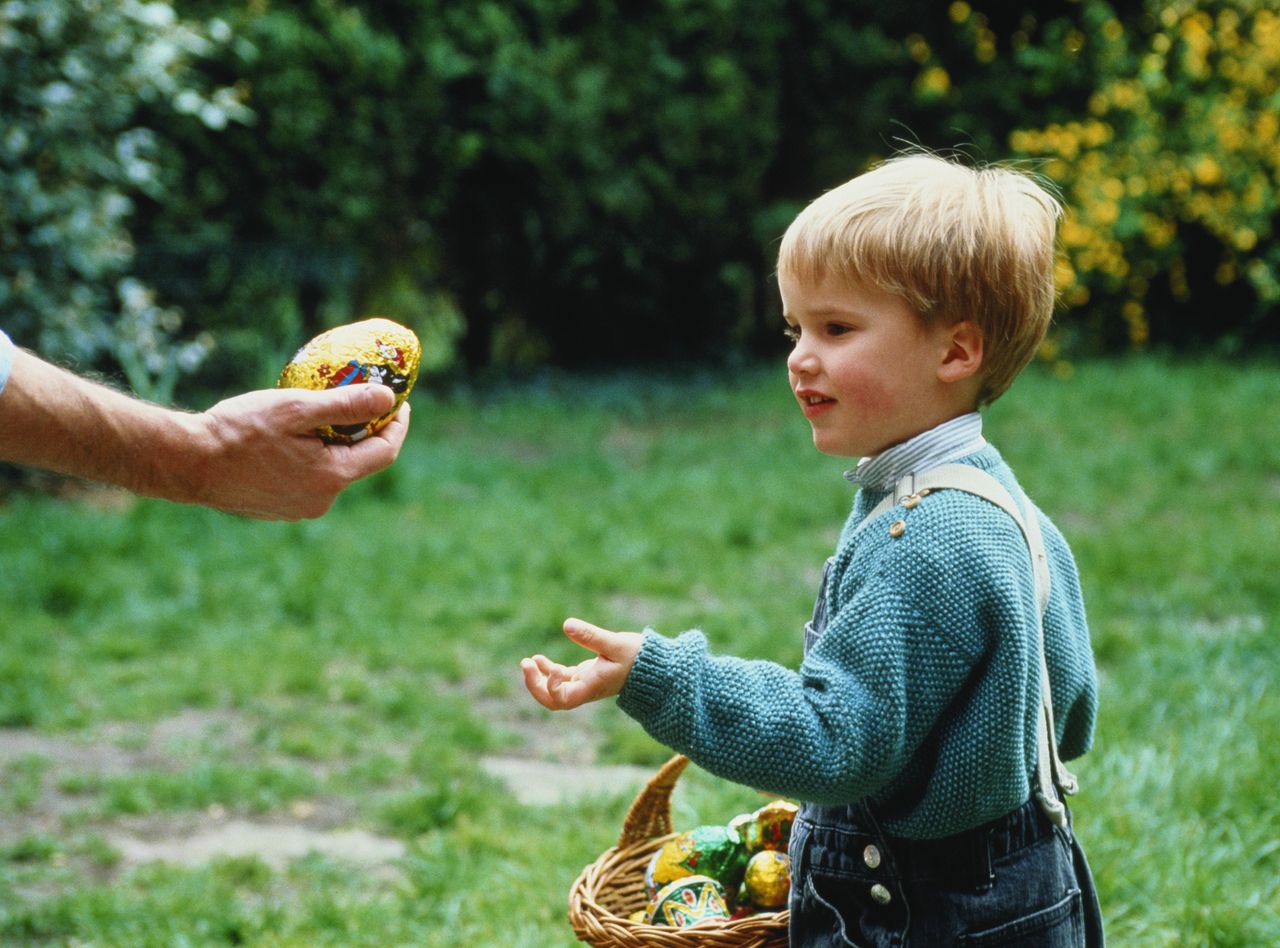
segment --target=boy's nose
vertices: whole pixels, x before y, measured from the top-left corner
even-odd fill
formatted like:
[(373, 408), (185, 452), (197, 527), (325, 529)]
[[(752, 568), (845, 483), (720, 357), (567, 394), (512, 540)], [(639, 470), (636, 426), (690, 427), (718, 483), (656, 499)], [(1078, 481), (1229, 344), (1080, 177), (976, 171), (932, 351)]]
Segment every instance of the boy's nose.
[(787, 362), (788, 371), (795, 375), (802, 375), (811, 374), (816, 371), (818, 360), (811, 348), (807, 345), (802, 337), (795, 345), (788, 357)]

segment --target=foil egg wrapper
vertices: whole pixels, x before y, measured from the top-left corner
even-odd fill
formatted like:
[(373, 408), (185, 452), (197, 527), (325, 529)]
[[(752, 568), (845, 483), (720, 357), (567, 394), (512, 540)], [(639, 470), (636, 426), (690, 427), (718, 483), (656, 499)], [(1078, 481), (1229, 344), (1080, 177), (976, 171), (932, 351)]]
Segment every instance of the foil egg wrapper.
[(783, 800), (775, 800), (759, 808), (754, 815), (755, 832), (752, 840), (757, 843), (759, 848), (784, 852), (788, 849), (792, 826), (799, 808), (794, 804)]
[(665, 925), (680, 928), (687, 928), (708, 920), (725, 920), (730, 918), (724, 887), (717, 880), (705, 875), (696, 874), (679, 878), (666, 885), (657, 893), (651, 904), (649, 922), (654, 925)]
[(736, 831), (725, 826), (705, 825), (681, 833), (667, 842), (655, 852), (648, 865), (645, 880), (647, 893), (652, 896), (666, 885), (681, 878), (696, 875), (709, 876), (721, 884), (727, 891), (735, 892), (742, 879), (745, 868), (747, 854)]
[(328, 443), (354, 443), (374, 434), (391, 421), (407, 398), (417, 378), (421, 359), (421, 344), (413, 331), (389, 319), (377, 317), (336, 327), (318, 335), (301, 347), (281, 372), (276, 386), (320, 390), (325, 390), (352, 384), (379, 384), (388, 386), (396, 396), (391, 411), (368, 422), (345, 425), (326, 425), (317, 429), (317, 434)]
[(791, 830), (798, 808), (795, 804), (779, 799), (766, 804), (753, 812), (738, 815), (729, 824), (739, 835), (748, 853), (753, 853), (763, 850), (787, 851)]
[(783, 908), (787, 903), (790, 890), (790, 860), (786, 853), (765, 848), (751, 857), (745, 869), (744, 887), (747, 898), (754, 907), (765, 910), (775, 910)]

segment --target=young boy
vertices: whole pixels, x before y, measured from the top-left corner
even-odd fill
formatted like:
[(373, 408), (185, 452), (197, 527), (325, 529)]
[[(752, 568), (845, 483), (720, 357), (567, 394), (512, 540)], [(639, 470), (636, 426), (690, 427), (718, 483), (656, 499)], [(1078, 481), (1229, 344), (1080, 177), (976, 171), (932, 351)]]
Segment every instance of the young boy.
[(791, 945), (796, 946), (1101, 945), (1101, 923), (1091, 877), (1057, 791), (1074, 783), (1059, 762), (1089, 750), (1096, 708), (1096, 677), (1075, 564), (1063, 536), (1025, 497), (998, 451), (982, 439), (979, 408), (1001, 395), (1033, 356), (1052, 316), (1057, 202), (1029, 177), (1005, 168), (973, 169), (927, 153), (897, 157), (818, 198), (796, 218), (780, 244), (778, 275), (789, 337), (788, 379), (820, 452), (863, 459), (846, 476), (860, 487), (805, 631), (805, 657), (797, 672), (769, 662), (711, 655), (704, 634), (616, 633), (570, 618), (563, 631), (596, 656), (570, 669), (539, 655), (521, 663), (527, 688), (545, 707), (563, 709), (611, 696), (654, 737), (719, 776), (803, 802), (792, 833)]

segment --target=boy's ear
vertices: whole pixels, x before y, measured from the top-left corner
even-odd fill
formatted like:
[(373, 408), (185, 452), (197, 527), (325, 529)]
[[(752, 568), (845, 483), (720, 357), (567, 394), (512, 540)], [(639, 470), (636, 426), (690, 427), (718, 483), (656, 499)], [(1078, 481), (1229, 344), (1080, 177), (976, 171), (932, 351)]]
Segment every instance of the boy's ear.
[(972, 320), (964, 320), (956, 323), (948, 328), (945, 340), (946, 349), (938, 369), (938, 378), (944, 382), (958, 382), (978, 375), (982, 367), (984, 350), (982, 329)]

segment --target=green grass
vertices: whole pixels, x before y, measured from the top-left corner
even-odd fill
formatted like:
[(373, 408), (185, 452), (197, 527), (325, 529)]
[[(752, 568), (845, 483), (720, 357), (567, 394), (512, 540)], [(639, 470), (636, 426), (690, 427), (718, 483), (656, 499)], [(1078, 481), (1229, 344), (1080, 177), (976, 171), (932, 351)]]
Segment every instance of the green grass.
[[(614, 841), (631, 794), (557, 807), (522, 806), (478, 767), (481, 754), (521, 746), (514, 721), (540, 718), (548, 736), (563, 726), (522, 695), (517, 660), (534, 651), (573, 656), (558, 627), (568, 613), (620, 628), (705, 629), (717, 649), (795, 664), (818, 573), (851, 501), (840, 461), (816, 454), (778, 368), (730, 379), (556, 378), (484, 393), (417, 393), (411, 438), (395, 468), (350, 490), (320, 522), (271, 525), (146, 500), (111, 509), (22, 496), (0, 508), (0, 727), (115, 745), (124, 766), (75, 770), (30, 753), (0, 767), (0, 943), (126, 945), (572, 945), (564, 898), (579, 868)], [(1079, 561), (1102, 680), (1096, 749), (1075, 767), (1085, 788), (1075, 807), (1114, 945), (1280, 945), (1279, 675), (1275, 650), (1280, 599), (1280, 366), (1150, 358), (1082, 364), (1067, 382), (1033, 370), (988, 415), (987, 432), (1070, 540)], [(278, 870), (252, 858), (123, 872), (104, 833), (121, 822), (199, 815), (215, 807), (239, 816), (284, 818), (306, 800), (338, 801), (355, 823), (405, 841), (409, 852), (393, 875), (357, 871), (317, 855)], [(693, 770), (676, 791), (676, 824), (724, 821), (759, 798)], [(602, 761), (655, 765), (668, 755), (610, 705), (591, 718)], [(229, 725), (170, 745), (158, 761), (139, 750), (148, 727), (192, 710)]]

